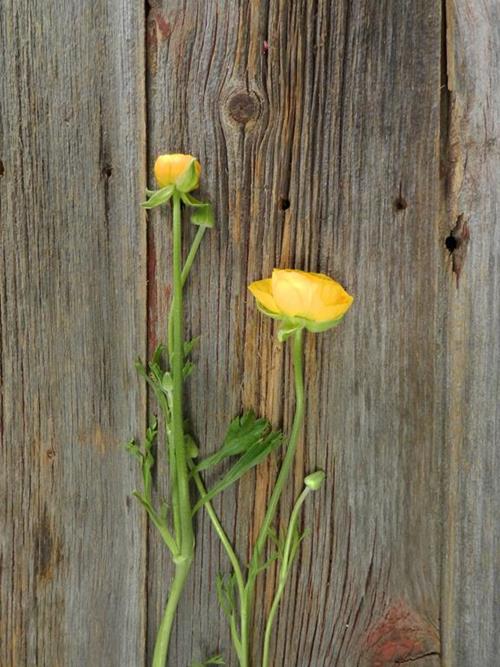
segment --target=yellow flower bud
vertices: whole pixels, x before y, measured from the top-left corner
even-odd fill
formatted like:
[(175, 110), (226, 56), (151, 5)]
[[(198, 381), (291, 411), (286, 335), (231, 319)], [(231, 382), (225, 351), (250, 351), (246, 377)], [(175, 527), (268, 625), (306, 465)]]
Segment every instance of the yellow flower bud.
[[(158, 157), (154, 166), (154, 173), (159, 186), (162, 188), (173, 185), (178, 187), (183, 192), (188, 192), (197, 188), (199, 183), (199, 179), (201, 172), (201, 166), (198, 160), (191, 155), (179, 154), (165, 154)], [(191, 169), (194, 165), (193, 176), (186, 181), (186, 177)]]
[(350, 307), (354, 298), (346, 292), (340, 284), (326, 275), (289, 269), (274, 269), (271, 278), (253, 282), (249, 287), (259, 306), (264, 312), (272, 317), (302, 326), (312, 331), (323, 331), (335, 325), (344, 315)]

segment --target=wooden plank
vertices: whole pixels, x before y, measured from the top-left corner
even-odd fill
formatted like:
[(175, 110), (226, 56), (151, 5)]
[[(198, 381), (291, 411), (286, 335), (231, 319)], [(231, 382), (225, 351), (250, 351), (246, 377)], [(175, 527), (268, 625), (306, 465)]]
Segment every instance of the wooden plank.
[[(192, 2), (155, 2), (148, 16), (150, 170), (156, 153), (181, 150), (199, 155), (204, 167), (203, 190), (216, 203), (217, 227), (205, 242), (190, 284), (187, 313), (194, 334), (202, 334), (197, 371), (190, 383), (190, 415), (204, 451), (214, 450), (229, 419), (244, 406), (257, 409), (288, 429), (292, 418), (289, 358), (273, 338), (274, 326), (258, 314), (245, 289), (249, 281), (269, 274), (274, 266), (292, 266), (331, 273), (356, 296), (355, 306), (339, 330), (307, 340), (308, 420), (295, 471), (283, 508), (298, 490), (304, 474), (320, 466), (328, 472), (328, 485), (305, 509), (305, 521), (315, 528), (304, 546), (281, 610), (273, 664), (305, 666), (385, 665), (419, 659), (419, 665), (439, 665), (441, 455), (443, 442), (446, 360), (442, 344), (447, 287), (439, 214), (442, 193), (439, 178), (441, 22), (440, 3), (346, 1)], [(215, 598), (214, 574), (228, 565), (205, 517), (199, 519), (196, 564), (182, 603), (173, 636), (171, 664), (182, 665), (220, 649), (234, 665), (226, 627)], [(262, 518), (265, 497), (275, 476), (278, 461), (273, 460), (216, 503), (243, 559)], [(150, 264), (158, 271), (150, 285), (151, 346), (161, 336), (169, 286), (168, 224), (156, 214), (150, 215)], [(172, 571), (156, 537), (151, 538), (149, 573), (150, 651)], [(269, 605), (274, 576), (272, 570), (259, 591)], [(261, 637), (265, 605), (257, 605), (255, 635)]]
[(0, 85), (2, 264), (1, 328), (2, 366), (2, 441), (0, 471), (2, 482), (2, 536), (0, 664), (5, 667), (78, 667), (144, 664), (145, 524), (127, 498), (138, 472), (119, 444), (144, 428), (146, 398), (133, 370), (133, 357), (145, 349), (145, 226), (138, 205), (144, 189), (145, 156), (143, 7), (138, 3), (35, 0), (28, 2), (2, 2), (0, 30), (3, 58)]
[[(447, 35), (448, 133), (449, 137), (447, 207), (443, 233), (448, 235), (454, 228), (457, 245), (452, 257), (455, 274), (450, 273), (448, 330), (447, 507), (443, 577), (443, 666), (496, 665), (500, 656), (498, 588), (500, 577), (498, 526), (500, 514), (500, 430), (500, 341), (500, 291), (498, 279), (500, 268), (500, 154), (499, 147), (500, 109), (500, 5), (486, 0), (456, 0), (447, 4)], [(455, 227), (460, 213), (469, 227)]]

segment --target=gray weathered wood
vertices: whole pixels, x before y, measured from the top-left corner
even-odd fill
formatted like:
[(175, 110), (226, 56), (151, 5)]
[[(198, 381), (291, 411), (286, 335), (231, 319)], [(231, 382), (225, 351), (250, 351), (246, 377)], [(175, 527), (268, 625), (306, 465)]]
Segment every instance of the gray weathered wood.
[[(398, 0), (265, 0), (152, 0), (145, 8), (137, 3), (4, 1), (1, 10), (0, 140), (2, 449), (0, 462), (2, 493), (0, 660), (2, 667), (148, 666), (172, 571), (166, 550), (129, 496), (140, 477), (119, 444), (144, 429), (147, 398), (131, 362), (162, 340), (171, 285), (168, 217), (155, 211), (145, 224), (138, 205), (157, 153), (176, 150), (198, 154), (203, 164), (202, 193), (215, 203), (218, 227), (206, 235), (188, 287), (186, 317), (191, 333), (202, 337), (188, 391), (189, 416), (203, 452), (215, 449), (231, 417), (250, 406), (289, 430), (293, 414), (289, 353), (275, 341), (275, 325), (258, 313), (246, 289), (249, 282), (285, 265), (326, 272), (340, 280), (357, 300), (342, 325), (330, 333), (307, 337), (308, 421), (279, 519), (283, 525), (305, 474), (321, 466), (329, 483), (305, 505), (304, 520), (313, 530), (304, 542), (276, 623), (272, 663), (277, 667), (383, 667), (412, 661), (426, 667), (491, 667), (497, 663), (500, 620), (493, 600), (498, 573), (498, 416), (500, 341), (498, 196), (499, 185), (499, 6), (494, 0), (449, 0), (445, 3)], [(175, 621), (170, 666), (184, 667), (219, 650), (236, 665), (215, 592), (215, 574), (229, 566), (204, 512), (198, 516), (196, 562)], [(243, 560), (249, 555), (279, 463), (277, 456), (214, 502)], [(274, 587), (274, 569), (259, 584), (254, 634), (259, 638)], [(161, 466), (157, 492), (162, 493), (166, 470)]]
[(2, 224), (1, 274), (2, 414), (3, 423), (0, 474), (2, 484), (0, 664), (4, 667), (78, 667), (144, 664), (145, 523), (126, 501), (137, 472), (119, 444), (143, 429), (145, 417), (144, 391), (136, 379), (132, 358), (145, 349), (145, 225), (138, 206), (144, 188), (145, 156), (143, 9), (138, 3), (25, 1), (4, 1), (1, 6), (0, 29), (2, 60), (0, 83), (0, 118), (1, 148), (0, 209)]
[(458, 239), (460, 279), (458, 284), (450, 278), (448, 311), (447, 454), (445, 537), (443, 556), (443, 666), (497, 665), (500, 657), (499, 554), (500, 487), (500, 290), (499, 283), (500, 261), (500, 146), (500, 3), (493, 1), (457, 0), (447, 4), (447, 45), (448, 131), (449, 139), (446, 232), (453, 228), (460, 213), (468, 223), (469, 242), (462, 231)]

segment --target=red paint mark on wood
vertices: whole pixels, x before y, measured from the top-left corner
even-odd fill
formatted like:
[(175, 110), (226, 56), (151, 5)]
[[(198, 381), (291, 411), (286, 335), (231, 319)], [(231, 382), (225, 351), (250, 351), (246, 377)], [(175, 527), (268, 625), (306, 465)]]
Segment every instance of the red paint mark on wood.
[(382, 618), (373, 623), (366, 634), (365, 645), (368, 650), (370, 667), (385, 667), (411, 661), (429, 655), (438, 654), (439, 648), (439, 638), (436, 628), (414, 611), (403, 600), (396, 600), (387, 610)]
[(171, 32), (171, 26), (170, 24), (163, 15), (159, 9), (154, 12), (154, 20), (156, 21), (157, 27), (161, 37), (161, 41), (166, 40), (170, 36)]
[(152, 8), (148, 14), (146, 36), (146, 45), (147, 57), (149, 68), (152, 74), (155, 75), (157, 71), (158, 53), (159, 45), (170, 37), (172, 30), (170, 22), (165, 17), (159, 8)]

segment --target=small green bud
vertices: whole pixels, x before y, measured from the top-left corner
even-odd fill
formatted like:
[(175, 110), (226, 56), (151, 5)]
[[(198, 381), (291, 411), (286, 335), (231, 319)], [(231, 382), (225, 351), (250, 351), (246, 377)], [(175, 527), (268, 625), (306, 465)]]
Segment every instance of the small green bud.
[(194, 459), (199, 456), (199, 449), (196, 443), (191, 435), (187, 434), (185, 436), (185, 442), (186, 452), (189, 458)]
[(304, 480), (304, 484), (312, 490), (314, 491), (319, 490), (323, 483), (326, 476), (323, 470), (319, 470), (315, 472), (308, 475)]

